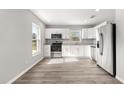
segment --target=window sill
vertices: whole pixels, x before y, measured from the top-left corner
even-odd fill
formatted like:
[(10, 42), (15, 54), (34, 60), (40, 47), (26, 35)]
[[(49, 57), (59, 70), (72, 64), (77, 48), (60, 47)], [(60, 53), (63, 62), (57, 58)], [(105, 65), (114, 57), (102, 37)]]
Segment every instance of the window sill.
[(32, 54), (32, 57), (34, 57), (40, 54), (40, 52), (34, 54)]

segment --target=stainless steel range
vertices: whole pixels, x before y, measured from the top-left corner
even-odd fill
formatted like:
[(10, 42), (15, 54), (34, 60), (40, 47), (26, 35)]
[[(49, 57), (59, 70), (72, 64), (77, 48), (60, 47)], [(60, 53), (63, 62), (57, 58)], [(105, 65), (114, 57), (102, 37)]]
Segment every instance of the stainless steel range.
[(62, 57), (62, 34), (51, 34), (52, 43), (51, 46), (51, 57)]

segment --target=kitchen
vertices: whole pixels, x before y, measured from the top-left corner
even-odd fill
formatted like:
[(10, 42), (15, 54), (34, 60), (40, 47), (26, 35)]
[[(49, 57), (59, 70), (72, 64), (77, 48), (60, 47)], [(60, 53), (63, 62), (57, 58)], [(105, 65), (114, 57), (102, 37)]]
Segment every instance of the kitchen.
[[(124, 56), (124, 24), (124, 9), (122, 9), (123, 3), (118, 4), (119, 0), (115, 3), (110, 1), (104, 1), (105, 3), (101, 1), (94, 2), (84, 1), (69, 1), (65, 0), (65, 2), (57, 1), (42, 1), (40, 2), (35, 0), (31, 6), (32, 1), (27, 3), (26, 1), (22, 4), (23, 8), (16, 8), (16, 9), (9, 7), (0, 9), (0, 40), (1, 44), (0, 51), (0, 84), (6, 84), (2, 88), (3, 91), (8, 92), (12, 90), (16, 91), (21, 90), (31, 90), (27, 92), (39, 91), (44, 92), (51, 91), (57, 92), (89, 92), (90, 90), (91, 93), (95, 92), (119, 92), (123, 91), (124, 75), (124, 64), (123, 60)], [(5, 1), (5, 5), (14, 7), (15, 6), (21, 7), (21, 3), (14, 5), (12, 4), (7, 5)], [(8, 89), (7, 84), (11, 84), (15, 86)], [(24, 87), (19, 87), (22, 83)], [(18, 85), (19, 89), (14, 87)], [(120, 8), (116, 7), (119, 4)], [(27, 87), (29, 83), (29, 88)]]
[[(116, 37), (114, 36), (113, 35), (115, 29), (113, 29), (110, 27), (114, 25), (109, 22), (104, 22), (94, 27), (78, 29), (66, 28), (67, 29), (59, 28), (47, 28), (45, 32), (45, 45), (44, 50), (46, 59), (47, 58), (64, 58), (66, 57), (85, 58), (93, 60), (94, 62), (105, 70), (109, 72), (112, 76), (115, 76), (116, 73), (115, 68), (116, 70), (115, 66), (116, 62), (115, 61), (113, 62), (114, 59), (112, 58), (115, 58), (115, 54), (114, 56), (113, 54), (115, 50), (112, 48), (116, 45), (112, 45), (114, 44), (110, 42), (116, 42), (112, 39)], [(106, 46), (110, 47), (108, 51), (107, 49), (107, 53), (111, 53), (107, 56), (110, 56), (104, 61), (99, 61), (101, 60), (99, 54), (102, 55), (101, 52), (102, 51), (103, 54), (104, 50), (101, 50), (103, 47), (108, 47)], [(100, 36), (99, 37), (100, 33), (102, 27), (103, 28), (102, 30), (103, 32), (108, 31), (107, 33), (108, 35), (110, 31), (110, 37), (105, 37), (108, 38), (108, 43), (110, 43), (111, 44), (106, 44), (107, 41), (103, 41), (103, 37), (102, 36), (102, 40)], [(110, 25), (107, 29), (105, 27), (109, 25)], [(103, 44), (101, 43), (105, 43), (105, 45)], [(107, 61), (109, 60), (110, 62)], [(54, 47), (54, 51), (53, 49)], [(104, 58), (106, 58), (105, 56)], [(105, 63), (106, 62), (108, 63)], [(103, 66), (104, 65), (106, 66)]]
[(103, 93), (107, 92), (111, 93), (115, 93), (122, 92), (124, 88), (123, 86), (124, 80), (124, 30), (124, 11), (123, 4), (120, 0), (114, 1), (90, 1), (84, 0), (86, 1), (70, 1), (64, 0), (60, 1), (56, 0), (46, 1), (30, 1), (18, 2), (18, 5), (14, 0), (14, 3), (12, 4), (4, 0), (6, 5), (7, 6), (3, 7), (4, 3), (1, 1), (0, 18), (0, 56), (0, 77), (1, 91), (4, 91), (4, 93), (10, 93), (11, 90), (16, 93), (25, 91), (32, 92), (46, 92), (50, 93), (52, 92), (56, 93), (76, 92), (97, 93), (101, 92)]
[[(44, 34), (42, 38), (44, 38), (43, 47), (43, 51), (42, 49), (44, 59), (41, 61), (28, 72), (26, 73), (29, 74), (29, 73), (34, 77), (31, 79), (27, 80), (27, 77), (30, 78), (30, 76), (24, 75), (23, 79), (19, 78), (17, 81), (13, 82), (17, 84), (20, 83), (48, 83), (46, 84), (57, 83), (59, 84), (64, 83), (64, 84), (71, 83), (71, 84), (78, 83), (108, 83), (116, 83), (116, 84), (120, 83), (116, 78), (115, 80), (116, 72), (116, 41), (115, 43), (116, 37), (116, 26), (114, 20), (114, 16), (115, 10), (100, 10), (98, 11), (90, 9), (78, 10), (56, 10), (52, 9), (54, 10), (31, 10), (33, 13), (43, 20), (46, 24)], [(36, 71), (37, 78), (44, 78), (42, 79), (41, 79), (36, 82), (35, 81), (34, 71)], [(40, 71), (43, 76), (39, 76), (39, 71)]]
[[(51, 45), (52, 45), (51, 43), (55, 42), (57, 43), (62, 42), (62, 44), (60, 48), (61, 48), (61, 53), (60, 57), (86, 57), (90, 58), (90, 46), (95, 46), (96, 44), (95, 45), (96, 35), (95, 30), (94, 28), (82, 29), (65, 29), (61, 28), (63, 29), (58, 28), (60, 29), (54, 28), (48, 28), (47, 30), (46, 28), (45, 37), (46, 42), (45, 47), (45, 56), (47, 57), (51, 57), (51, 53), (52, 54), (50, 50), (51, 50)], [(60, 38), (55, 38), (57, 39), (51, 38), (52, 34), (53, 36), (54, 34), (63, 36)]]
[[(22, 69), (28, 68), (24, 71), (18, 75), (19, 72), (16, 72), (17, 78), (11, 80), (7, 78), (5, 79), (3, 74), (2, 79), (9, 82), (16, 83), (16, 84), (23, 83), (49, 83), (47, 84), (56, 83), (60, 84), (65, 82), (65, 84), (70, 83), (72, 84), (77, 83), (87, 84), (88, 83), (92, 84), (97, 83), (116, 83), (116, 84), (120, 83), (116, 78), (116, 71), (117, 73), (116, 66), (116, 30), (115, 17), (114, 19), (115, 10), (111, 9), (106, 10), (104, 9), (97, 11), (94, 9), (89, 9), (75, 10), (71, 9), (63, 10), (44, 10), (32, 9), (30, 10), (13, 10), (1, 11), (2, 13), (6, 12), (7, 15), (1, 15), (1, 17), (5, 17), (9, 18), (9, 16), (16, 16), (15, 13), (24, 15), (25, 19), (21, 16), (16, 19), (20, 24), (20, 17), (22, 20), (22, 24), (26, 27), (23, 31), (28, 33), (23, 33), (24, 35), (26, 34), (24, 41), (22, 45), (26, 45), (24, 51), (21, 51), (23, 55), (18, 56), (19, 58), (23, 56), (23, 60), (19, 62), (21, 64), (19, 65), (14, 61), (13, 65), (16, 67), (22, 64), (26, 67)], [(1, 62), (9, 62), (10, 60), (5, 59)], [(15, 31), (15, 25), (12, 25), (13, 29)], [(19, 53), (18, 51), (15, 51), (15, 55)], [(22, 50), (22, 46), (18, 46), (21, 50)], [(5, 71), (10, 71), (14, 73), (14, 71), (9, 70)], [(17, 37), (17, 33), (20, 36), (18, 32), (15, 34)], [(10, 43), (6, 43), (10, 46)], [(6, 28), (7, 32), (9, 30)], [(2, 20), (3, 22), (6, 20)], [(7, 47), (3, 47), (3, 49), (5, 48)], [(12, 75), (13, 77), (16, 75)], [(20, 29), (21, 28), (19, 24)], [(18, 70), (21, 71), (23, 70)]]

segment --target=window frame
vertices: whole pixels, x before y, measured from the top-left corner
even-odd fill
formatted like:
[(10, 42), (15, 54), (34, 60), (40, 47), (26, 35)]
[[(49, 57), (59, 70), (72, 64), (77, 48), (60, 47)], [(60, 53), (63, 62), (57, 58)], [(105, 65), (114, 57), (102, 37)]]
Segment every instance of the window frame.
[[(36, 56), (40, 54), (41, 52), (41, 31), (40, 26), (33, 22), (32, 23), (32, 34), (33, 34), (33, 27), (37, 30), (36, 34), (36, 38), (37, 39), (33, 39), (33, 35), (32, 37), (32, 43), (33, 41), (34, 40), (36, 40), (36, 48), (37, 46), (36, 50), (37, 51), (33, 53), (33, 48), (32, 49), (32, 56)], [(32, 46), (33, 47), (33, 43)]]
[[(75, 29), (73, 30), (72, 28), (69, 34), (70, 39), (74, 42), (81, 42), (81, 30), (79, 29)], [(73, 40), (74, 37), (75, 39), (75, 37), (79, 39), (80, 40)]]

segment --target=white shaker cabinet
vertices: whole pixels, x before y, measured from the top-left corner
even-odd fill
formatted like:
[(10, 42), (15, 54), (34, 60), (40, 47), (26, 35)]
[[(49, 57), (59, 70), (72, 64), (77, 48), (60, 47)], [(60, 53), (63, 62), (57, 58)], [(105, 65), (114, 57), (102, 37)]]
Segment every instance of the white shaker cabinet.
[(69, 39), (69, 35), (68, 32), (69, 34), (69, 29), (65, 29), (53, 28), (47, 28), (45, 32), (45, 37), (46, 39), (50, 39), (51, 38), (51, 34), (62, 34), (62, 39)]
[(94, 28), (90, 28), (89, 31), (89, 38), (96, 38), (96, 29)]
[(73, 57), (77, 57), (78, 55), (78, 46), (76, 45), (71, 45), (70, 48), (70, 56)]
[(67, 57), (70, 56), (70, 46), (68, 45), (62, 45), (62, 55), (63, 57)]
[(55, 30), (50, 29), (46, 29), (45, 32), (45, 38), (47, 39), (51, 39), (51, 34), (56, 32), (53, 31)]
[(88, 36), (89, 40), (91, 38), (93, 38), (93, 33), (94, 33), (92, 28), (89, 28), (88, 31)]
[(88, 37), (88, 29), (82, 29), (82, 39), (87, 39)]
[(96, 55), (97, 51), (96, 53), (97, 49), (93, 47), (91, 47), (91, 56), (93, 60), (97, 61), (97, 53)]
[(50, 45), (45, 45), (44, 48), (44, 56), (46, 57), (50, 57), (51, 55), (51, 49)]
[(82, 39), (87, 39), (96, 38), (96, 30), (93, 28), (84, 28), (86, 29), (82, 29)]
[(69, 29), (63, 29), (61, 30), (62, 38), (63, 39), (69, 39)]
[(62, 48), (62, 56), (65, 57), (86, 57), (90, 58), (90, 50), (89, 46), (81, 45), (63, 45)]
[(90, 46), (83, 46), (84, 56), (85, 57), (91, 57), (91, 53)]
[(77, 54), (78, 52), (77, 56), (80, 57), (84, 57), (84, 50), (83, 45), (78, 45), (77, 50)]

